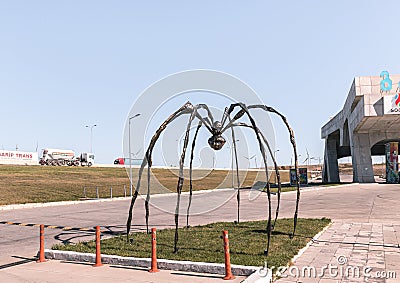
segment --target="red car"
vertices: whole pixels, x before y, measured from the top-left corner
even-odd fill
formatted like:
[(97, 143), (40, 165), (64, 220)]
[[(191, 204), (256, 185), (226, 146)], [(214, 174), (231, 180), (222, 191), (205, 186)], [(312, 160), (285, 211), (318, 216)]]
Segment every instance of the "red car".
[(119, 165), (124, 165), (125, 163), (125, 162), (124, 158), (118, 158), (114, 160), (114, 164)]

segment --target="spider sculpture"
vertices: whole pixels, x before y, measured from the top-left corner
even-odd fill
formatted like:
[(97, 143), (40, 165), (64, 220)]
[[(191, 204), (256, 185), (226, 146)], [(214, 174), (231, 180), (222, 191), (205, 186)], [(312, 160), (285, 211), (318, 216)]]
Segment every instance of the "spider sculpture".
[[(236, 147), (234, 129), (236, 127), (248, 127), (254, 131), (263, 159), (263, 163), (267, 181), (265, 186), (268, 200), (267, 242), (267, 246), (263, 253), (267, 256), (270, 242), (271, 231), (272, 231), (279, 214), (281, 191), (281, 182), (277, 164), (267, 139), (259, 129), (249, 110), (254, 109), (261, 109), (265, 111), (277, 114), (282, 120), (289, 132), (290, 138), (294, 153), (295, 163), (295, 168), (297, 173), (298, 163), (296, 145), (293, 131), (284, 116), (273, 108), (265, 105), (251, 105), (247, 106), (242, 103), (235, 103), (225, 108), (221, 121), (215, 121), (210, 110), (206, 104), (200, 104), (194, 105), (189, 102), (187, 102), (165, 120), (152, 137), (139, 171), (138, 179), (134, 194), (131, 201), (127, 222), (127, 239), (129, 242), (129, 234), (131, 226), (133, 208), (139, 192), (143, 172), (146, 164), (148, 168), (147, 181), (147, 194), (145, 202), (147, 232), (149, 232), (148, 224), (149, 214), (150, 188), (150, 169), (152, 165), (152, 152), (155, 145), (161, 134), (171, 122), (180, 116), (186, 114), (190, 115), (185, 134), (184, 143), (179, 165), (179, 175), (177, 185), (177, 200), (175, 214), (175, 228), (174, 253), (177, 252), (180, 198), (184, 181), (183, 169), (185, 157), (189, 139), (189, 134), (192, 123), (196, 117), (199, 121), (192, 141), (191, 150), (189, 174), (189, 199), (187, 211), (186, 223), (189, 228), (189, 214), (192, 198), (192, 168), (194, 150), (197, 137), (200, 128), (204, 125), (211, 134), (208, 143), (212, 149), (219, 150), (223, 147), (226, 141), (222, 135), (226, 130), (231, 129), (232, 138), (236, 161), (237, 197), (237, 220), (239, 223), (240, 205), (240, 187)], [(271, 216), (271, 199), (270, 184), (268, 180), (268, 172), (266, 147), (273, 161), (278, 184), (276, 213), (274, 222), (272, 225)], [(297, 194), (295, 211), (293, 232), (290, 237), (294, 236), (296, 229), (300, 192), (299, 185), (299, 178), (298, 174), (296, 179), (297, 187)], [(238, 121), (243, 115), (247, 116), (251, 124), (248, 124)], [(199, 112), (200, 108), (208, 112), (206, 117), (201, 116)], [(232, 119), (231, 114), (237, 109)]]

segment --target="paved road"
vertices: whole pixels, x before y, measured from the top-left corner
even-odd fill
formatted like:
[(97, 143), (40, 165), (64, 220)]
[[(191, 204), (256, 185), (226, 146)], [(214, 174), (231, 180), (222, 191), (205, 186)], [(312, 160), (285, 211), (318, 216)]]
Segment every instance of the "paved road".
[[(355, 184), (339, 187), (323, 188), (319, 189), (315, 188), (303, 191), (299, 217), (327, 217), (341, 223), (385, 223), (389, 225), (400, 224), (400, 212), (397, 208), (400, 202), (400, 185), (366, 184)], [(73, 264), (59, 264), (53, 263), (38, 264), (28, 261), (37, 252), (38, 244), (38, 228), (12, 225), (1, 225), (0, 252), (0, 281), (23, 282), (33, 282), (45, 278), (52, 282), (59, 276), (66, 282), (77, 280), (81, 282), (99, 280), (104, 272), (104, 278), (111, 278), (114, 268), (108, 267), (101, 267), (102, 271), (95, 271), (85, 266)], [(124, 231), (129, 203), (128, 199), (116, 200), (101, 202), (83, 203), (50, 207), (7, 210), (0, 211), (0, 221), (8, 221), (26, 223), (42, 223), (50, 225), (81, 227), (92, 227), (98, 225), (115, 232)], [(218, 221), (232, 221), (236, 219), (236, 205), (235, 192), (231, 190), (220, 190), (212, 192), (199, 193), (194, 196), (192, 208), (195, 213), (190, 219), (190, 225), (203, 224)], [(152, 197), (152, 204), (150, 220), (150, 226), (160, 228), (174, 226), (173, 212), (175, 208), (176, 195), (171, 195)], [(251, 191), (242, 191), (241, 220), (248, 220), (266, 219), (266, 195)], [(130, 269), (118, 272), (131, 272), (137, 282), (172, 282), (180, 279), (182, 283), (189, 278), (191, 282), (220, 281), (212, 276), (197, 275), (189, 277), (163, 272), (150, 278), (145, 271)], [(91, 233), (66, 231), (54, 229), (46, 229), (46, 246), (49, 247), (55, 243), (84, 240), (93, 237)], [(295, 203), (295, 193), (290, 192), (283, 195), (281, 213), (281, 217), (292, 217)], [(134, 230), (145, 230), (144, 211), (144, 201), (140, 198), (135, 206), (134, 217)], [(185, 222), (184, 213), (188, 198), (183, 196), (181, 209), (182, 215), (180, 222), (183, 226)], [(238, 278), (238, 282), (243, 278)]]
[[(287, 271), (278, 283), (295, 282), (379, 282), (394, 283), (400, 281), (400, 212), (398, 208), (400, 203), (400, 185), (376, 184), (353, 185), (347, 189), (323, 191), (322, 195), (317, 192), (309, 194), (303, 194), (303, 215), (326, 215), (334, 220), (332, 226), (325, 231), (318, 240), (311, 244), (305, 251), (293, 264), (291, 271)], [(308, 270), (313, 270), (314, 274), (309, 275)]]

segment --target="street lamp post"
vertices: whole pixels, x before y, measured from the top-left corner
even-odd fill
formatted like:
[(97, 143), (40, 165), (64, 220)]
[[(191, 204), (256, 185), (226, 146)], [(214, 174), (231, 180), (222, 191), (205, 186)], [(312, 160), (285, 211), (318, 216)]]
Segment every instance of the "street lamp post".
[(132, 119), (137, 117), (141, 115), (142, 114), (138, 113), (131, 117), (129, 117), (128, 130), (128, 135), (129, 153), (129, 157), (130, 175), (130, 195), (132, 198), (133, 190), (132, 173), (132, 166), (131, 149), (131, 135), (130, 131), (131, 127), (131, 121)]
[[(232, 188), (234, 188), (234, 165), (236, 159), (236, 163), (238, 162), (237, 157), (237, 147), (233, 145), (233, 142), (231, 147), (230, 145), (231, 153), (231, 164), (232, 180)], [(238, 143), (239, 141), (237, 138), (235, 141), (235, 145), (236, 145), (237, 141)], [(236, 151), (234, 150), (235, 148), (236, 147)], [(239, 188), (239, 183), (238, 186)]]
[(230, 149), (231, 149), (231, 165), (232, 181), (232, 188), (234, 188), (234, 149), (233, 144)]
[[(290, 163), (291, 167), (294, 166), (294, 161), (293, 163), (294, 159), (293, 157), (295, 156), (293, 154), (291, 157), (291, 162)], [(301, 154), (300, 154), (296, 157), (300, 158), (301, 156)]]
[(94, 127), (98, 126), (95, 124), (91, 126), (86, 125), (85, 127), (88, 128), (90, 128), (90, 153), (93, 153), (92, 143), (93, 137), (93, 127)]
[(229, 151), (230, 149), (231, 159), (231, 166), (230, 170), (231, 168), (232, 179), (231, 177), (232, 181), (231, 179), (232, 184), (232, 188), (234, 188), (234, 160), (233, 151), (234, 153), (233, 145), (228, 145)]

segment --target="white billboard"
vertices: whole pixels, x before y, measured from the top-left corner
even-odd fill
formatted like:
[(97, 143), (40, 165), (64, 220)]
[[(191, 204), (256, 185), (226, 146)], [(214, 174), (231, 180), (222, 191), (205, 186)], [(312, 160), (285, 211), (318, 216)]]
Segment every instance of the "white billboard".
[(0, 164), (4, 164), (25, 165), (38, 165), (38, 153), (36, 152), (26, 152), (18, 151), (0, 150)]
[(393, 95), (387, 95), (383, 97), (384, 105), (384, 114), (400, 114), (400, 96), (398, 92), (397, 94)]

